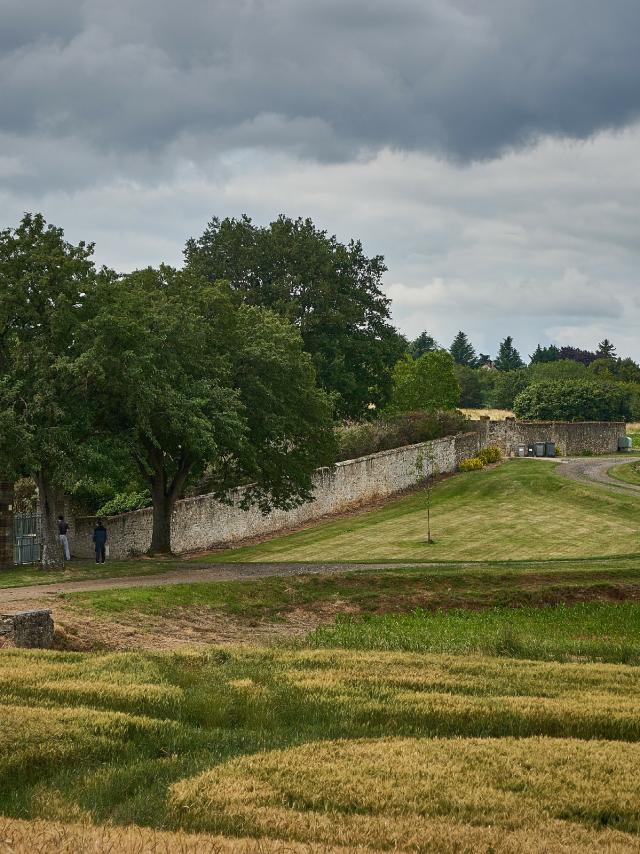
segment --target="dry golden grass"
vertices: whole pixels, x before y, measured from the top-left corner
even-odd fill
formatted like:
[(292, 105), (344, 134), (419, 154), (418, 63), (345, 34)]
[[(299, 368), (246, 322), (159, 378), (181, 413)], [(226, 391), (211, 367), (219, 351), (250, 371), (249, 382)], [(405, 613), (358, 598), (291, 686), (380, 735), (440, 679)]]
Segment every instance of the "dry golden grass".
[(0, 818), (0, 851), (10, 854), (79, 854), (86, 851), (95, 854), (193, 854), (276, 854), (280, 852), (291, 854), (319, 854), (327, 850), (325, 846), (301, 845), (266, 840), (236, 839), (210, 835), (161, 832), (135, 826), (119, 827), (37, 821), (32, 822)]
[(478, 420), (483, 417), (488, 417), (492, 420), (504, 420), (509, 417), (516, 417), (512, 411), (504, 409), (480, 408), (462, 408), (461, 410), (466, 416), (472, 420)]
[[(52, 824), (0, 822), (0, 851), (63, 852), (230, 851), (320, 850), (337, 846), (448, 852), (639, 851), (640, 788), (640, 668), (607, 664), (564, 664), (492, 658), (343, 650), (233, 648), (170, 655), (45, 653), (10, 650), (0, 655), (0, 812), (49, 820)], [(131, 824), (219, 835), (202, 837), (149, 832)], [(107, 822), (124, 825), (121, 829), (101, 827)]]
[[(554, 851), (556, 837), (567, 844), (634, 848), (639, 843), (633, 836), (640, 828), (640, 779), (637, 774), (640, 744), (550, 739), (390, 739), (361, 741), (329, 741), (242, 757), (173, 787), (172, 806), (196, 826), (216, 828), (221, 814), (248, 834), (305, 842), (419, 850), (439, 849), (444, 823), (454, 836), (476, 833), (478, 843), (491, 827), (489, 835), (499, 840), (499, 831), (541, 831)], [(603, 825), (623, 833), (602, 832)], [(576, 825), (593, 829), (586, 836)]]

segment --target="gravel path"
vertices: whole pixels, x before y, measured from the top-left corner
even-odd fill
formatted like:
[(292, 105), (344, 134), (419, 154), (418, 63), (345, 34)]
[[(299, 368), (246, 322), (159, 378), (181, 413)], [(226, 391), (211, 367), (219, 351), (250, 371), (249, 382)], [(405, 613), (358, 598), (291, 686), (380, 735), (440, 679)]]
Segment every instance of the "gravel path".
[[(0, 589), (0, 605), (58, 597), (62, 594), (70, 593), (189, 583), (202, 583), (220, 581), (239, 581), (278, 576), (292, 576), (304, 574), (328, 574), (349, 571), (367, 571), (403, 567), (423, 567), (431, 564), (405, 562), (401, 564), (393, 563), (361, 564), (348, 563), (340, 564), (262, 563), (232, 564), (202, 564), (198, 567), (170, 571), (147, 576), (130, 576), (111, 579), (107, 578), (74, 582), (65, 582)], [(432, 565), (442, 566), (441, 562)], [(454, 564), (459, 567), (460, 562)]]
[(639, 456), (626, 456), (622, 459), (619, 454), (615, 457), (601, 458), (572, 458), (562, 462), (557, 468), (557, 472), (561, 475), (577, 481), (590, 481), (600, 483), (624, 492), (640, 495), (640, 486), (626, 483), (610, 476), (607, 471), (616, 465), (620, 465), (640, 460)]

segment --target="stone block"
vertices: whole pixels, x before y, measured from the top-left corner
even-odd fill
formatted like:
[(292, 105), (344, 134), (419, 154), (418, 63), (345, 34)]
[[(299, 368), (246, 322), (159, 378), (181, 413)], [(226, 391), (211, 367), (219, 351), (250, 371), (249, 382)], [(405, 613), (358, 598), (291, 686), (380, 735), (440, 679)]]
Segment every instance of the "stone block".
[(0, 639), (4, 638), (16, 647), (27, 648), (49, 648), (53, 647), (54, 631), (54, 622), (50, 610), (43, 609), (0, 615)]

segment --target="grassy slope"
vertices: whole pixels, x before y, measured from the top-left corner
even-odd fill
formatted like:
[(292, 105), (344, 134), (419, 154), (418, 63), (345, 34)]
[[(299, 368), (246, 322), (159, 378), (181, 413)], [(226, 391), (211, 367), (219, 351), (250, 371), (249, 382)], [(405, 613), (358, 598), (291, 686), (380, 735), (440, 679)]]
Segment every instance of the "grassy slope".
[[(560, 664), (488, 658), (325, 650), (234, 650), (187, 655), (90, 655), (5, 651), (0, 658), (0, 813), (13, 817), (195, 829), (240, 836), (264, 836), (299, 841), (387, 845), (397, 829), (403, 847), (415, 848), (433, 833), (470, 842), (487, 825), (499, 836), (505, 830), (540, 831), (550, 851), (564, 838), (577, 847), (601, 841), (633, 845), (631, 835), (604, 839), (597, 834), (605, 824), (626, 834), (637, 831), (637, 764), (640, 759), (640, 669), (620, 665)], [(371, 801), (392, 757), (398, 790), (393, 798)], [(440, 800), (419, 797), (419, 788), (447, 791)]]
[(312, 528), (260, 544), (228, 551), (211, 557), (211, 561), (298, 561), (323, 562), (400, 560), (411, 561), (446, 560), (502, 560), (559, 558), (637, 553), (640, 531), (639, 499), (557, 476), (552, 463), (527, 460), (514, 460), (496, 468), (460, 475), (440, 483), (432, 494), (432, 532), (437, 544), (426, 545), (426, 495), (420, 493), (392, 502), (381, 509), (337, 521), (329, 521)]
[(612, 467), (608, 472), (609, 475), (622, 481), (636, 485), (640, 485), (640, 463), (636, 461)]

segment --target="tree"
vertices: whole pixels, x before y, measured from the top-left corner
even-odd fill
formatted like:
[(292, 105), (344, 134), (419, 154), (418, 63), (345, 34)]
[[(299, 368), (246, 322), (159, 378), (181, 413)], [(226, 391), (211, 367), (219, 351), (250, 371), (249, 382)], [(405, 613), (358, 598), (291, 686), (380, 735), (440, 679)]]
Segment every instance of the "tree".
[(418, 358), (428, 352), (431, 352), (440, 349), (435, 339), (424, 330), (418, 337), (409, 344), (408, 351), (411, 356), (415, 359)]
[(450, 348), (450, 352), (456, 364), (473, 368), (476, 364), (476, 353), (467, 336), (463, 331), (459, 331), (453, 341)]
[(431, 517), (432, 495), (434, 480), (438, 473), (435, 461), (435, 456), (431, 447), (427, 446), (426, 450), (418, 453), (416, 460), (416, 471), (418, 476), (417, 485), (423, 486), (426, 498), (427, 524), (427, 535), (426, 544), (431, 545), (436, 543), (431, 534)]
[(607, 359), (616, 357), (616, 353), (614, 345), (606, 338), (599, 343), (598, 349), (596, 352), (596, 358), (600, 359), (603, 358)]
[(427, 353), (415, 360), (408, 356), (397, 363), (394, 369), (394, 384), (392, 400), (389, 409), (393, 412), (404, 412), (423, 409), (434, 410), (442, 410), (451, 409), (457, 406), (460, 398), (460, 389), (455, 372), (455, 364), (450, 354), (445, 349)]
[(583, 363), (564, 359), (545, 363), (537, 363), (530, 366), (529, 373), (532, 382), (538, 382), (548, 380), (577, 379), (586, 378), (587, 369)]
[(534, 353), (530, 357), (530, 365), (537, 364), (551, 363), (557, 361), (560, 357), (560, 351), (556, 346), (552, 345), (543, 348), (539, 343)]
[(597, 382), (592, 380), (562, 380), (558, 381), (534, 383), (517, 396), (514, 403), (514, 411), (519, 418), (530, 420), (596, 421), (626, 421), (630, 415), (631, 397), (629, 390), (618, 384)]
[(597, 358), (595, 353), (590, 351), (568, 346), (565, 346), (559, 349), (559, 359), (567, 359), (580, 362), (587, 366)]
[(357, 418), (369, 415), (371, 403), (380, 409), (391, 394), (393, 366), (406, 350), (406, 342), (389, 323), (390, 303), (381, 290), (382, 276), (386, 269), (382, 256), (366, 257), (358, 240), (345, 245), (315, 227), (310, 219), (291, 220), (283, 215), (266, 227), (255, 226), (249, 217), (238, 219), (212, 219), (201, 238), (187, 241), (185, 256), (188, 269), (204, 277), (211, 283), (224, 279), (249, 304), (270, 308), (298, 327), (306, 351), (312, 355), (319, 385), (333, 395), (337, 414), (342, 417)]
[(629, 358), (624, 359), (609, 357), (605, 357), (597, 359), (590, 364), (588, 370), (589, 374), (600, 379), (636, 383), (640, 382), (640, 367), (636, 362)]
[(493, 385), (493, 376), (494, 372), (473, 368), (462, 365), (456, 365), (455, 370), (456, 375), (460, 388), (460, 398), (459, 405), (463, 407), (477, 408), (486, 404), (488, 395)]
[(516, 370), (524, 367), (524, 363), (521, 358), (519, 353), (513, 345), (513, 340), (511, 336), (508, 336), (501, 342), (498, 356), (495, 363), (497, 369), (504, 372)]
[(231, 501), (230, 490), (245, 482), (242, 505), (256, 504), (265, 512), (274, 507), (290, 508), (312, 497), (312, 473), (318, 465), (332, 463), (334, 447), (330, 399), (316, 385), (311, 357), (303, 351), (299, 333), (289, 322), (262, 308), (246, 305), (224, 284), (211, 285), (191, 272), (162, 267), (158, 270), (147, 269), (105, 283), (97, 295), (91, 319), (84, 330), (84, 369), (90, 377), (96, 399), (96, 429), (120, 440), (149, 487), (153, 502), (152, 553), (171, 551), (171, 519), (176, 500), (181, 496), (188, 478), (200, 476), (207, 467), (213, 491), (221, 501)]
[(532, 382), (529, 368), (521, 368), (516, 370), (505, 372), (494, 372), (495, 380), (495, 384), (489, 398), (491, 405), (496, 408), (509, 410), (513, 409), (514, 401), (517, 396)]
[(87, 379), (78, 373), (75, 383), (69, 377), (69, 367), (77, 356), (77, 334), (84, 318), (87, 294), (93, 289), (96, 275), (92, 259), (93, 245), (82, 243), (73, 245), (65, 241), (62, 229), (47, 224), (40, 214), (26, 214), (17, 228), (0, 231), (0, 467), (8, 477), (32, 476), (37, 484), (42, 525), (42, 563), (45, 568), (62, 566), (63, 557), (57, 534), (58, 493), (71, 477), (76, 463), (73, 452), (89, 435), (83, 398)]

